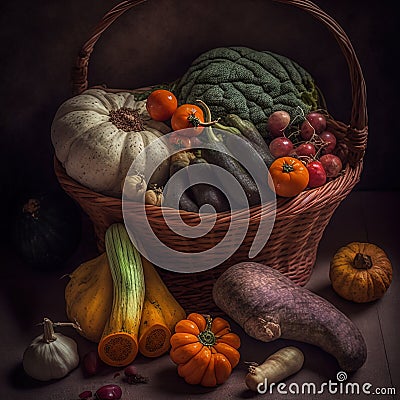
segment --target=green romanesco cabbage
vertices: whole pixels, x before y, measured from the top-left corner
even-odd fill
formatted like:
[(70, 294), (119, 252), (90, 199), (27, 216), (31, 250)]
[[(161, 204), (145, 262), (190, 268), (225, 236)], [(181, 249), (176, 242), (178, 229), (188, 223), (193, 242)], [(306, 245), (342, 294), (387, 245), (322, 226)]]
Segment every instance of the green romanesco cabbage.
[(194, 103), (197, 99), (201, 99), (209, 106), (214, 118), (218, 117), (222, 118), (229, 113), (235, 114), (254, 123), (263, 136), (267, 137), (267, 119), (272, 112), (279, 110), (286, 110), (292, 117), (316, 109), (318, 104), (318, 93), (313, 79), (310, 74), (295, 62), (283, 56), (267, 51), (258, 51), (243, 47), (222, 47), (213, 49), (204, 53), (197, 58), (177, 83), (174, 90), (180, 103)]

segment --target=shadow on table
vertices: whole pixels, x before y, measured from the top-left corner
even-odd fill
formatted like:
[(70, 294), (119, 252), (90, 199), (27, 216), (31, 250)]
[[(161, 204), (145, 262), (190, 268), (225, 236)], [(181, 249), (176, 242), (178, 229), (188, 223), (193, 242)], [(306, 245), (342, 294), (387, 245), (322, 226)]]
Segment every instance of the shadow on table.
[(40, 387), (48, 386), (58, 381), (59, 380), (53, 380), (44, 382), (36, 380), (27, 375), (23, 368), (22, 363), (17, 363), (11, 370), (7, 377), (10, 386), (19, 390), (29, 390)]
[(194, 394), (206, 394), (214, 391), (220, 387), (210, 388), (202, 387), (198, 385), (191, 385), (186, 383), (177, 373), (175, 365), (158, 370), (156, 375), (152, 378), (152, 383), (158, 386), (158, 391), (165, 396), (171, 395), (171, 397), (182, 394), (186, 396)]

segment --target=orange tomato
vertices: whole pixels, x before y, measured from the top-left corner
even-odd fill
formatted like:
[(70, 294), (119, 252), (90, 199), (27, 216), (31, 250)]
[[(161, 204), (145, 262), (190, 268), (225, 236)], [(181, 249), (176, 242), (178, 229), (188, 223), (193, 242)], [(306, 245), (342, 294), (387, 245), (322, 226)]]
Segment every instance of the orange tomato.
[(297, 195), (307, 187), (309, 180), (309, 174), (306, 166), (299, 160), (293, 157), (279, 157), (271, 165), (269, 169), (269, 184), (272, 190), (274, 190), (277, 195), (284, 197), (293, 197)]
[(179, 130), (187, 128), (195, 128), (189, 133), (184, 133), (188, 136), (195, 136), (201, 133), (203, 128), (200, 124), (204, 123), (204, 114), (201, 108), (196, 105), (188, 104), (183, 104), (176, 109), (172, 116), (171, 121), (171, 125), (173, 130)]
[(152, 92), (148, 97), (146, 103), (146, 108), (151, 118), (156, 121), (165, 121), (171, 118), (173, 114), (177, 108), (177, 100), (174, 94), (167, 90), (159, 89)]

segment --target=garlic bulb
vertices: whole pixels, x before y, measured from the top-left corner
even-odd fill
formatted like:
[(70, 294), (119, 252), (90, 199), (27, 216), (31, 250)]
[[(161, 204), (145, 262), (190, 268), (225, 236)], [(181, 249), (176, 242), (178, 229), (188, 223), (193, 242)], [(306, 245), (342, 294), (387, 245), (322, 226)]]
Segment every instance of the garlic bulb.
[(41, 381), (45, 381), (62, 378), (79, 365), (79, 358), (76, 341), (60, 333), (54, 333), (54, 326), (72, 326), (79, 330), (78, 326), (72, 323), (53, 323), (49, 318), (44, 318), (43, 325), (44, 333), (34, 339), (25, 351), (23, 355), (23, 367), (26, 373), (33, 378)]
[(143, 175), (139, 174), (134, 175), (130, 175), (126, 176), (125, 180), (122, 185), (123, 195), (125, 199), (133, 201), (142, 201), (146, 191), (147, 185)]

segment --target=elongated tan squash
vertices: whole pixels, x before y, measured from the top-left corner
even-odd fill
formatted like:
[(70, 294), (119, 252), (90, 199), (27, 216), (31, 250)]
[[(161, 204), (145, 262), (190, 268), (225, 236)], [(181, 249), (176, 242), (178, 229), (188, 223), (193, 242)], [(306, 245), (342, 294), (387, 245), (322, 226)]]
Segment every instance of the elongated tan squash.
[(66, 313), (70, 321), (78, 323), (82, 330), (77, 332), (89, 340), (98, 343), (102, 335), (106, 323), (111, 312), (113, 292), (113, 287), (110, 269), (106, 253), (103, 253), (97, 257), (81, 264), (70, 276), (70, 280), (65, 289)]
[(106, 232), (105, 239), (106, 251), (109, 262), (113, 285), (113, 299), (111, 313), (108, 319), (98, 346), (98, 352), (102, 361), (112, 366), (124, 366), (130, 364), (135, 358), (138, 352), (138, 335), (145, 294), (145, 287), (143, 269), (140, 254), (131, 242), (123, 224), (119, 223), (110, 226)]
[(173, 332), (176, 324), (178, 322), (186, 317), (186, 313), (182, 307), (169, 290), (152, 264), (146, 258), (142, 257), (142, 262), (146, 285), (146, 297), (160, 308), (168, 328)]
[(139, 350), (142, 355), (149, 357), (158, 357), (165, 353), (169, 350), (170, 344), (171, 331), (167, 326), (158, 303), (151, 302), (146, 296), (145, 299), (139, 331)]
[(167, 288), (152, 264), (142, 256), (142, 263), (144, 272), (146, 289), (145, 296), (145, 301), (139, 333), (139, 351), (144, 355), (148, 357), (157, 357), (167, 352), (170, 347), (170, 338), (174, 330), (176, 323), (185, 318), (186, 314), (183, 309)]

